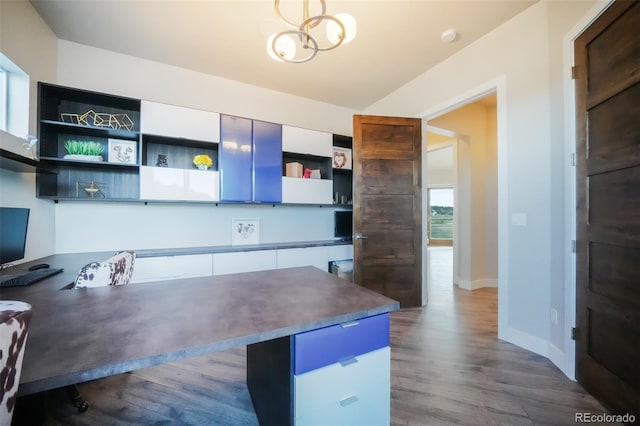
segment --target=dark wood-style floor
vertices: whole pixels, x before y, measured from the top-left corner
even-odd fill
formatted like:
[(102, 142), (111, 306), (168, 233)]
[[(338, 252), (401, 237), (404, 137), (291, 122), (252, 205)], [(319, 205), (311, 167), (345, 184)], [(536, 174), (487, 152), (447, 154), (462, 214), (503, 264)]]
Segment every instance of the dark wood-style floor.
[[(569, 380), (547, 359), (497, 339), (497, 289), (482, 289), (470, 292), (451, 286), (451, 248), (435, 247), (430, 252), (432, 258), (430, 301), (427, 308), (405, 310), (391, 314), (392, 365), (391, 414), (393, 425), (574, 425), (576, 412), (604, 413), (604, 408), (577, 384)], [(87, 412), (78, 415), (60, 392), (50, 392), (48, 400), (48, 425), (257, 425), (245, 381), (245, 347), (137, 371), (83, 384), (79, 388), (92, 405)]]

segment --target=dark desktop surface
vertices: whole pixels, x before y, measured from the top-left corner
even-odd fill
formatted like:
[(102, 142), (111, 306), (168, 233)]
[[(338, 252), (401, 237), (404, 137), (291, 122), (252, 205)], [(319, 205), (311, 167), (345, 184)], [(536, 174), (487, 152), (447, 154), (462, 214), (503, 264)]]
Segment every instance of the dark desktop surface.
[(30, 268), (25, 271), (15, 270), (15, 268), (11, 274), (6, 274), (2, 271), (0, 271), (0, 288), (23, 286), (31, 285), (43, 280), (53, 275), (63, 272), (63, 268), (48, 267), (41, 267), (41, 265), (34, 265), (38, 267), (32, 269)]
[[(32, 305), (33, 313), (23, 364), (19, 394), (24, 395), (181, 359), (187, 357), (268, 340), (398, 309), (397, 302), (312, 267), (307, 267), (181, 279), (68, 291), (60, 291), (75, 279), (79, 269), (96, 257), (96, 253), (51, 255), (30, 264), (46, 263), (64, 267), (64, 271), (31, 286), (2, 288), (3, 299), (23, 301)], [(127, 327), (109, 327), (105, 324), (122, 321), (124, 317), (127, 322)], [(22, 271), (29, 267), (27, 263), (20, 265)]]

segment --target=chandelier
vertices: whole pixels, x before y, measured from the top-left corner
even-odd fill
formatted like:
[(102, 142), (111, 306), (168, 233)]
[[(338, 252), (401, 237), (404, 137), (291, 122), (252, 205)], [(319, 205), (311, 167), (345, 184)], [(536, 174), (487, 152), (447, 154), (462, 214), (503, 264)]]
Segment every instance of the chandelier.
[[(300, 23), (295, 23), (285, 18), (280, 9), (280, 0), (275, 0), (274, 8), (276, 13), (282, 22), (291, 29), (282, 31), (270, 36), (267, 41), (267, 49), (269, 56), (278, 61), (293, 63), (302, 63), (307, 62), (314, 58), (319, 51), (326, 51), (334, 49), (353, 40), (356, 34), (356, 23), (352, 15), (344, 13), (333, 15), (326, 14), (326, 0), (319, 0), (322, 9), (320, 15), (309, 16), (309, 0), (302, 0), (302, 19)], [(325, 35), (321, 34), (324, 28)]]

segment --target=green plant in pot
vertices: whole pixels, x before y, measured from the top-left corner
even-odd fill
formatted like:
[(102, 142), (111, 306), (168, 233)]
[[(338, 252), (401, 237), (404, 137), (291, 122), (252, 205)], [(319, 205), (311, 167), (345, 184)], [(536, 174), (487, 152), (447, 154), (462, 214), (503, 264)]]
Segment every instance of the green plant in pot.
[(78, 140), (67, 140), (65, 143), (65, 147), (67, 154), (63, 157), (66, 159), (74, 159), (86, 161), (103, 161), (102, 155), (104, 148), (100, 143), (92, 141)]

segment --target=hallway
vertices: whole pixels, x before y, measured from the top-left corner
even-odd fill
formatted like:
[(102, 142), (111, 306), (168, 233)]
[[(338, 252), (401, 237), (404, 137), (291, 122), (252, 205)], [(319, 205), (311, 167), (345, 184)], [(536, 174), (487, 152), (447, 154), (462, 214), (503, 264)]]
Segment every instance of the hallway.
[(451, 247), (430, 247), (429, 303), (426, 308), (405, 310), (393, 313), (391, 326), (392, 364), (392, 425), (573, 425), (576, 412), (604, 413), (604, 409), (576, 383), (569, 380), (548, 359), (497, 339), (497, 288), (484, 288), (473, 291), (461, 290), (452, 284), (452, 261), (453, 251)]

